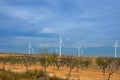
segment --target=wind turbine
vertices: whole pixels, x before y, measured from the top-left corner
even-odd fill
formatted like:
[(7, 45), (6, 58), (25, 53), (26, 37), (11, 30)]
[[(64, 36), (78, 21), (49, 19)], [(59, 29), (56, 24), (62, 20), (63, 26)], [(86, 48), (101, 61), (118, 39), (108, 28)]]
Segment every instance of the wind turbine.
[(59, 42), (59, 54), (61, 57), (62, 47), (63, 43), (62, 42), (62, 37), (60, 35)]
[(83, 56), (83, 50), (81, 46), (81, 56)]
[(31, 42), (29, 41), (28, 49), (29, 51), (28, 52), (29, 54), (33, 53), (34, 50), (31, 45)]
[(82, 46), (80, 46), (82, 45), (78, 46), (77, 50), (78, 48), (78, 56), (82, 56), (83, 55)]
[(80, 56), (81, 46), (78, 46), (78, 56)]
[(117, 58), (117, 50), (118, 44), (117, 39), (114, 46), (115, 52), (115, 58)]

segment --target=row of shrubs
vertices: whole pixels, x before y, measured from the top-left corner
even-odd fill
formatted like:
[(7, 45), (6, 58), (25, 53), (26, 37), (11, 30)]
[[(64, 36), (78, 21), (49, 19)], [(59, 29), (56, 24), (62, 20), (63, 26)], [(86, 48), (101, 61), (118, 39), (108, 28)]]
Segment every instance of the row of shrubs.
[(28, 70), (27, 72), (23, 73), (15, 73), (10, 71), (6, 71), (2, 69), (0, 71), (0, 80), (64, 80), (55, 76), (51, 77), (50, 77), (42, 70)]

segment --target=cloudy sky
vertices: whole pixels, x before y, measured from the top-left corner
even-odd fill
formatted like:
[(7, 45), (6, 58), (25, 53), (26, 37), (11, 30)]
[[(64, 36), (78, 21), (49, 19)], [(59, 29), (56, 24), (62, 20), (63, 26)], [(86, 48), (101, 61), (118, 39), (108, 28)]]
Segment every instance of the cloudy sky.
[(0, 0), (0, 51), (20, 50), (20, 51), (24, 49), (28, 45), (28, 41), (30, 40), (33, 46), (40, 47), (49, 47), (53, 46), (54, 47), (58, 45), (59, 41), (59, 35), (62, 35), (64, 45), (67, 46), (72, 47), (80, 44), (86, 47), (97, 46), (95, 47), (102, 46), (111, 46), (115, 43), (115, 39), (116, 40), (120, 41), (120, 0)]

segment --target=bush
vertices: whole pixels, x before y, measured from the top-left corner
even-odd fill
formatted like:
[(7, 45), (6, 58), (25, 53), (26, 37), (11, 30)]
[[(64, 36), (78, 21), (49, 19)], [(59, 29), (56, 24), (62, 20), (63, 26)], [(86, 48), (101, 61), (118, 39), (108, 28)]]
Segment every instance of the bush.
[(20, 80), (19, 77), (20, 76), (10, 71), (6, 71), (2, 70), (0, 72), (0, 80)]
[(18, 73), (15, 73), (10, 71), (0, 70), (0, 80), (64, 80), (62, 79), (61, 79), (55, 76), (51, 77), (50, 77), (42, 70), (29, 70), (25, 73), (20, 73), (22, 74)]

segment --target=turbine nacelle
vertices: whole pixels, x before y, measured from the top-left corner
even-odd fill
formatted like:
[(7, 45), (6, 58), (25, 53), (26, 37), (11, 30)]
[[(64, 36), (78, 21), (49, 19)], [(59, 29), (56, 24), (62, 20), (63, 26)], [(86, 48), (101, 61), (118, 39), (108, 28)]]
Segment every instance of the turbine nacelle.
[(115, 43), (113, 46), (114, 47), (120, 47), (120, 46), (118, 46), (118, 44), (117, 39)]

